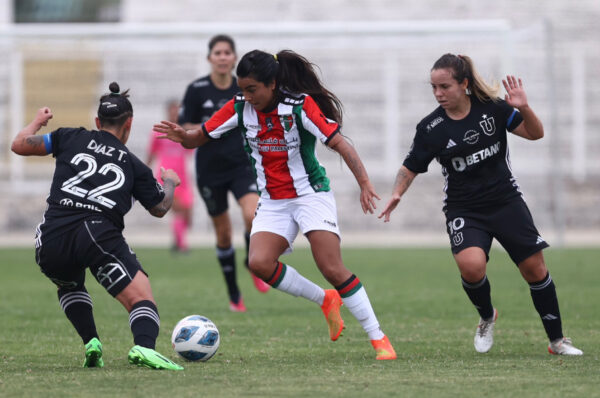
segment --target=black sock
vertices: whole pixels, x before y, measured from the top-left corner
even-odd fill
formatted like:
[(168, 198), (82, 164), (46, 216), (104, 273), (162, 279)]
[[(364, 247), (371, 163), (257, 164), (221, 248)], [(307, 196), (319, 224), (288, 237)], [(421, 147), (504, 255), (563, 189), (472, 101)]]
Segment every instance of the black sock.
[(85, 345), (93, 338), (98, 338), (92, 309), (93, 307), (91, 298), (83, 285), (79, 290), (68, 290), (61, 288), (58, 291), (58, 298), (62, 309), (82, 339)]
[(490, 319), (494, 314), (493, 307), (491, 301), (491, 291), (490, 284), (486, 275), (480, 282), (470, 283), (461, 278), (463, 287), (469, 298), (477, 310), (482, 319)]
[(144, 347), (154, 349), (159, 332), (160, 320), (156, 305), (152, 302), (148, 300), (142, 300), (133, 305), (129, 315), (129, 321), (135, 344)]
[(244, 261), (245, 266), (249, 269), (249, 260), (248, 262), (249, 254), (249, 248), (250, 236), (250, 232), (246, 231), (244, 235), (246, 247), (245, 245), (246, 252), (245, 253), (246, 255)]
[(561, 320), (557, 296), (554, 283), (548, 272), (544, 279), (538, 282), (529, 283), (531, 296), (535, 307), (542, 321), (545, 330), (550, 341), (554, 341), (563, 337)]
[(227, 287), (230, 300), (231, 301), (237, 304), (240, 297), (240, 292), (236, 280), (235, 252), (232, 246), (224, 249), (217, 247), (217, 257), (221, 267), (225, 280)]

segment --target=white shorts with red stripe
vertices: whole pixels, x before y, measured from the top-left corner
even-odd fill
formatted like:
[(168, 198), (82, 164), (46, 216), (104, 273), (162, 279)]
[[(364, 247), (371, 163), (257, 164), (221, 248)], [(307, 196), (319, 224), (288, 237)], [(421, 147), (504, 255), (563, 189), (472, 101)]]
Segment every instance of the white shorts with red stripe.
[(257, 208), (256, 215), (253, 221), (251, 235), (260, 232), (270, 232), (284, 237), (288, 242), (289, 246), (285, 253), (290, 253), (293, 249), (293, 243), (300, 229), (304, 234), (314, 230), (323, 230), (333, 232), (341, 239), (338, 223), (336, 203), (333, 193), (329, 192), (318, 192), (290, 199), (275, 199), (260, 198)]

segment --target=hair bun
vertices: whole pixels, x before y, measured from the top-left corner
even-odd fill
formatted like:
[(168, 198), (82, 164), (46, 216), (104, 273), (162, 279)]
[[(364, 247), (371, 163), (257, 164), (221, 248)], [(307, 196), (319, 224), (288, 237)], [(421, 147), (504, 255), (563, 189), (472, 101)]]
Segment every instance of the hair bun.
[(110, 90), (112, 94), (119, 94), (120, 90), (119, 84), (115, 82), (111, 82), (109, 86), (109, 90)]

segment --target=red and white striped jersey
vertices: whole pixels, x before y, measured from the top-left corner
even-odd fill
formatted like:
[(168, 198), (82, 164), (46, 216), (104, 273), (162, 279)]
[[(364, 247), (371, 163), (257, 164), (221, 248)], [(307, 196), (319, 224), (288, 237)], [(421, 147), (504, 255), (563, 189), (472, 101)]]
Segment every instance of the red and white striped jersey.
[(308, 95), (293, 96), (286, 94), (273, 111), (266, 113), (258, 111), (239, 94), (203, 124), (203, 131), (210, 139), (216, 139), (238, 127), (242, 128), (245, 138), (245, 145), (255, 171), (258, 188), (262, 197), (273, 199), (287, 199), (321, 191), (330, 191), (329, 182), (324, 168), (319, 162), (316, 155), (316, 139), (325, 144), (339, 131), (339, 124), (325, 117), (314, 100)]

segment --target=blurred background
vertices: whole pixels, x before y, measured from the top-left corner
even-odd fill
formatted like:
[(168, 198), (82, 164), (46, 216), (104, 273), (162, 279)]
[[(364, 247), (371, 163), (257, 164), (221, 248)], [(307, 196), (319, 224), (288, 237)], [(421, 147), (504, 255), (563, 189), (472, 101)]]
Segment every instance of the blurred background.
[[(361, 1), (205, 0), (151, 1), (143, 0), (0, 0), (0, 122), (0, 246), (32, 245), (35, 226), (40, 222), (54, 167), (53, 158), (23, 158), (10, 153), (10, 143), (15, 134), (32, 119), (38, 107), (50, 106), (55, 116), (42, 134), (62, 126), (92, 126), (98, 99), (114, 80), (124, 89), (129, 88), (134, 109), (134, 124), (128, 148), (145, 160), (152, 125), (165, 117), (165, 101), (183, 96), (187, 84), (210, 71), (206, 60), (208, 38), (219, 33), (229, 34), (236, 40), (238, 57), (255, 48), (275, 53), (285, 47), (301, 53), (319, 66), (324, 83), (345, 103), (344, 134), (351, 139), (361, 156), (381, 198), (380, 210), (389, 198), (395, 176), (412, 141), (417, 123), (437, 106), (429, 86), (429, 71), (435, 60), (447, 52), (470, 55), (483, 78), (499, 81), (508, 73), (522, 77), (531, 105), (545, 125), (546, 137), (536, 143), (509, 136), (511, 165), (543, 237), (553, 246), (600, 246), (600, 77), (600, 1), (596, 0), (505, 0), (501, 1), (379, 0)], [(337, 154), (320, 147), (319, 156), (330, 178), (337, 200), (343, 245), (371, 246), (414, 245), (439, 246), (448, 245), (442, 212), (443, 180), (437, 162), (416, 179), (389, 223), (384, 224), (373, 215), (363, 215), (358, 200), (358, 185)], [(126, 217), (125, 235), (133, 245), (171, 246), (168, 221), (151, 218), (138, 204)], [(190, 239), (191, 246), (212, 246), (214, 242), (211, 222), (195, 190), (194, 222)], [(243, 230), (238, 207), (230, 200), (236, 243), (241, 243)]]

